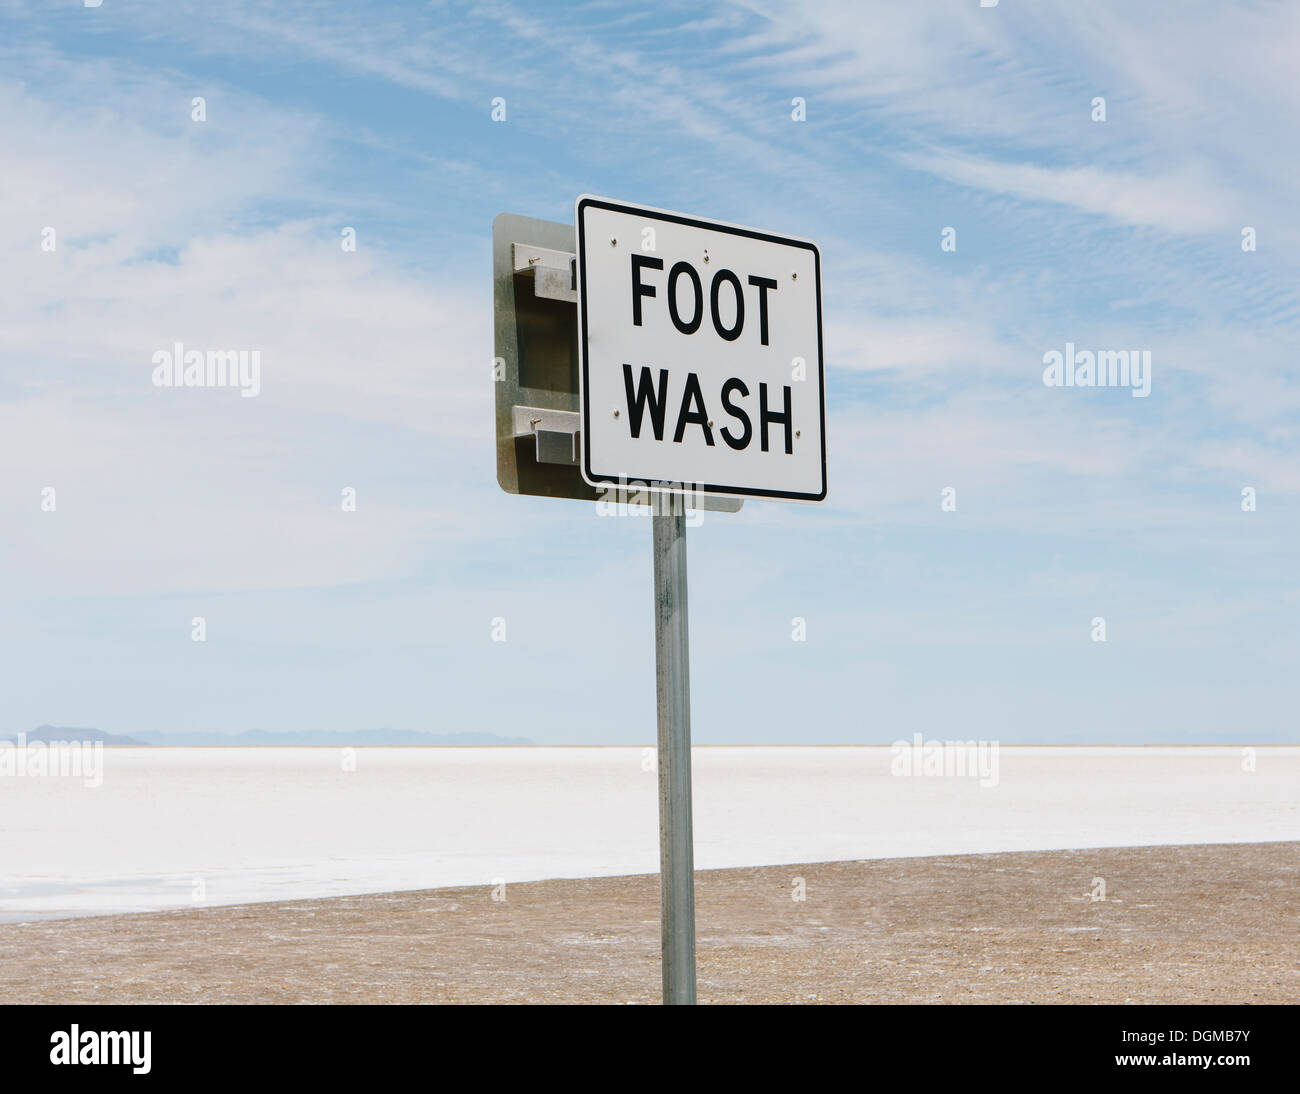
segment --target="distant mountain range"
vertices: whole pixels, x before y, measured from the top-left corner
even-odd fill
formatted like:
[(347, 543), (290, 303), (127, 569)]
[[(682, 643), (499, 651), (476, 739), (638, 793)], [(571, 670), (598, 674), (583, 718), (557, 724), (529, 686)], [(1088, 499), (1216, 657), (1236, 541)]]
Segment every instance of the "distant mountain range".
[[(60, 727), (43, 725), (27, 733), (25, 737), (28, 743), (41, 742), (46, 743), (61, 742), (100, 742), (107, 746), (143, 746), (150, 742), (124, 735), (108, 733), (94, 728)], [(17, 736), (3, 739), (16, 743)]]
[[(101, 742), (106, 746), (158, 746), (162, 747), (211, 746), (325, 746), (329, 747), (360, 746), (475, 746), (532, 745), (533, 741), (526, 738), (504, 737), (488, 733), (437, 734), (410, 730), (377, 729), (348, 732), (310, 731), (277, 732), (256, 730), (235, 733), (199, 732), (116, 734), (92, 728), (58, 727), (43, 725), (25, 735), (28, 742), (82, 741)], [(8, 739), (16, 742), (17, 736)]]

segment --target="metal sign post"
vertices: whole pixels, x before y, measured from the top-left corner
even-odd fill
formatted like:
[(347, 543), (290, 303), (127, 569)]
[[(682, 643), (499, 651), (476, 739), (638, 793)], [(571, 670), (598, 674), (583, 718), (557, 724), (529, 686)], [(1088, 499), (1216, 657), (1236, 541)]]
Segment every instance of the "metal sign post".
[(661, 887), (662, 978), (664, 1004), (694, 1004), (696, 1000), (695, 927), (692, 809), (688, 617), (685, 504), (680, 495), (660, 495), (652, 518), (654, 571)]

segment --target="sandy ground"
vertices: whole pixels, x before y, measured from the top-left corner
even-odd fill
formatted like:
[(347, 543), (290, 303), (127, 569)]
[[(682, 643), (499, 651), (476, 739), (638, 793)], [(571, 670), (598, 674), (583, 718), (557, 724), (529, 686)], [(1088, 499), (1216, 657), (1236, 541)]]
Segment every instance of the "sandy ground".
[[(1041, 852), (811, 864), (701, 872), (696, 876), (700, 1002), (1027, 1003), (1300, 1003), (1300, 842)], [(639, 876), (513, 884), (498, 902), (486, 886), (0, 926), (0, 1003), (658, 1002), (658, 877)], [(1106, 900), (1091, 900), (1095, 877), (1104, 879)], [(795, 901), (796, 878), (804, 879), (807, 899)]]

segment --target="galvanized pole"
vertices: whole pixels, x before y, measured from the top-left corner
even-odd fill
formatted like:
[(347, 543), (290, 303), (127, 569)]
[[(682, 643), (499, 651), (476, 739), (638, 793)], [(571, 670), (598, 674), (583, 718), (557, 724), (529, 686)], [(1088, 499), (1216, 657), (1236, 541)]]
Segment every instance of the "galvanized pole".
[(685, 505), (681, 495), (658, 495), (654, 508), (653, 527), (658, 733), (658, 765), (661, 862), (662, 997), (664, 1004), (695, 1004), (696, 998), (695, 935), (691, 777), (689, 667)]

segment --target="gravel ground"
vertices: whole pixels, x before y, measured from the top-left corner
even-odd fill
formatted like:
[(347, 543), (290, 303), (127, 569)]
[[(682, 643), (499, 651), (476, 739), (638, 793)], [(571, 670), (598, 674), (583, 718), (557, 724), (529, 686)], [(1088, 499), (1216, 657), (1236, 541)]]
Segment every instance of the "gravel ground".
[[(1300, 1003), (1300, 842), (1061, 851), (808, 864), (699, 872), (696, 883), (700, 1002), (720, 1003)], [(654, 875), (509, 884), (500, 902), (488, 886), (1, 925), (0, 1003), (456, 1003), (523, 1002), (653, 1003), (658, 1001), (658, 880)], [(1092, 900), (1096, 877), (1105, 880), (1105, 900)], [(793, 900), (801, 877), (807, 898)]]

